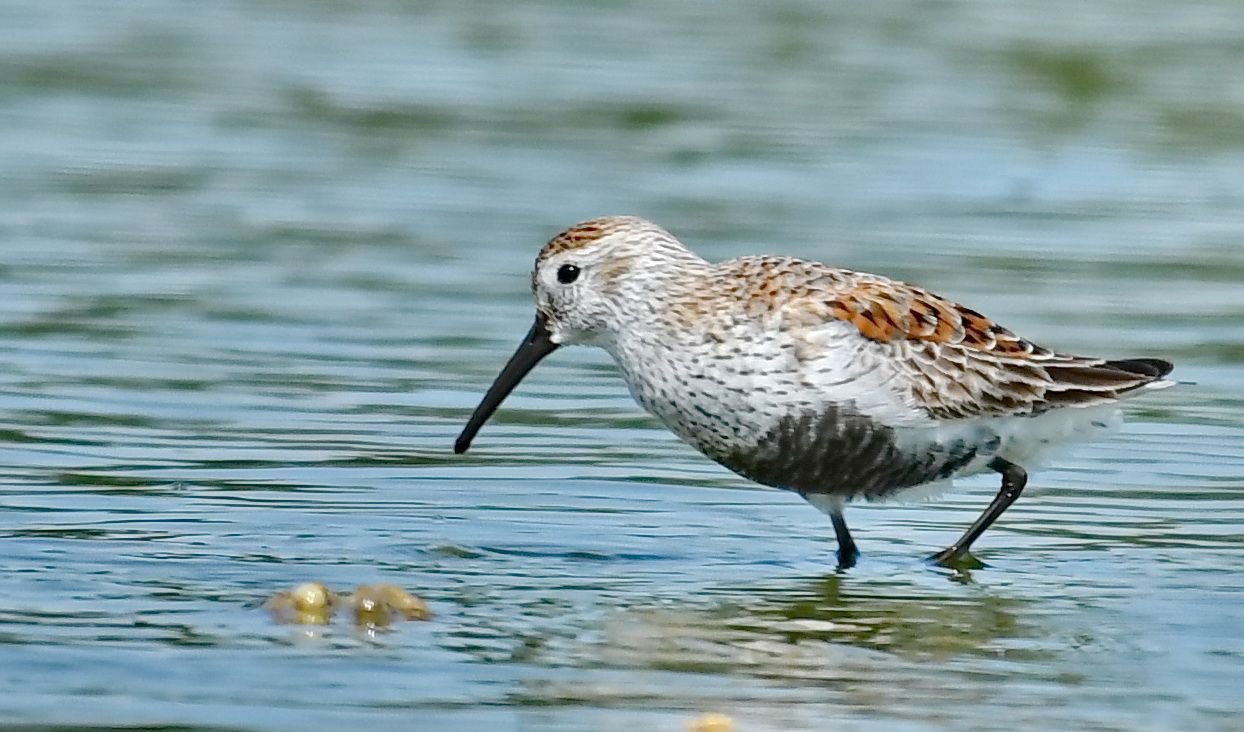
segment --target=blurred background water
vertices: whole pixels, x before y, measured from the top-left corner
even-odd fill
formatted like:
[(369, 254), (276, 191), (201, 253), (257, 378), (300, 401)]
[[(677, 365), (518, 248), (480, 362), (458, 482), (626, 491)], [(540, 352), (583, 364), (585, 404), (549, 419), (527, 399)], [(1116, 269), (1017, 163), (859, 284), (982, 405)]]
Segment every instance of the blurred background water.
[[(533, 0), (529, 2), (44, 2), (9, 0), (0, 9), (0, 723), (14, 727), (167, 725), (182, 729), (680, 729), (701, 711), (731, 714), (738, 730), (901, 729), (1237, 729), (1244, 724), (1244, 397), (1244, 7), (1235, 2), (878, 3)], [(865, 555), (856, 569), (836, 574), (829, 522), (795, 497), (739, 480), (681, 445), (633, 405), (603, 352), (561, 351), (534, 372), (464, 458), (449, 452), (460, 425), (531, 320), (527, 273), (540, 244), (570, 222), (612, 212), (654, 218), (710, 259), (765, 252), (798, 255), (912, 280), (985, 311), (1039, 342), (1103, 355), (1171, 357), (1185, 385), (1134, 403), (1124, 431), (1035, 473), (1027, 494), (978, 545), (988, 568), (960, 578), (920, 563), (970, 524), (997, 487), (978, 478), (933, 505), (856, 507), (851, 521)], [(275, 625), (258, 607), (269, 594), (311, 578), (344, 590), (363, 582), (396, 582), (427, 598), (437, 617), (382, 633)]]

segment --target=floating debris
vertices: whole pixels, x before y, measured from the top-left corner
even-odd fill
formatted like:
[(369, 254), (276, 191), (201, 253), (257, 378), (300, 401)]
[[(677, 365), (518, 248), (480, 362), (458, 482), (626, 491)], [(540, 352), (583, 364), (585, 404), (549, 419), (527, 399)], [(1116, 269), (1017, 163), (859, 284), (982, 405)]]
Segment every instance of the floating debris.
[(406, 620), (428, 620), (432, 615), (424, 601), (394, 584), (376, 584), (374, 585), (360, 585), (351, 596), (357, 617), (366, 612), (377, 612), (379, 608), (384, 608), (384, 612), (389, 615), (396, 614)]
[(707, 713), (689, 722), (687, 728), (688, 732), (732, 732), (733, 728), (733, 719), (727, 715), (716, 713)]
[(278, 593), (266, 601), (263, 606), (273, 617), (279, 623), (316, 625), (324, 625), (329, 623), (338, 603), (338, 596), (322, 582), (306, 582), (287, 592)]
[(263, 606), (277, 622), (291, 624), (324, 625), (329, 623), (339, 609), (349, 606), (356, 626), (372, 629), (387, 627), (395, 620), (427, 620), (432, 616), (425, 602), (397, 585), (389, 584), (360, 585), (351, 594), (337, 594), (321, 582), (306, 582), (289, 591), (278, 593), (266, 601)]
[(367, 628), (375, 628), (386, 627), (391, 624), (393, 617), (393, 612), (384, 594), (378, 586), (362, 585), (357, 588), (350, 598), (353, 608), (356, 625)]

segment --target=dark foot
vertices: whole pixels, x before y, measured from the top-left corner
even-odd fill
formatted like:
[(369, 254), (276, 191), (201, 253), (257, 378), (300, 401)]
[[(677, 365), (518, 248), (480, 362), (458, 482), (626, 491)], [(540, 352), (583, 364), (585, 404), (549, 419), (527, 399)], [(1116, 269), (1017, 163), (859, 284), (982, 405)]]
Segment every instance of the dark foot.
[(854, 566), (860, 554), (858, 550), (852, 545), (848, 551), (841, 548), (837, 551), (838, 563), (837, 568), (841, 570), (848, 569)]
[(970, 570), (981, 569), (988, 566), (964, 549), (959, 549), (952, 546), (929, 557), (927, 562), (946, 568), (956, 570)]

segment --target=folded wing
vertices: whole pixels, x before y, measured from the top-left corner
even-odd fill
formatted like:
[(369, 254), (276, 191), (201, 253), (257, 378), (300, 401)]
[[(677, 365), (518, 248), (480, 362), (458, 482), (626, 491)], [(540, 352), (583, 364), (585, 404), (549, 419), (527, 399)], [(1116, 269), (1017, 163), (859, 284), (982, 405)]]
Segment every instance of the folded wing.
[(916, 402), (934, 417), (944, 419), (1035, 414), (1057, 407), (1086, 406), (1108, 402), (1143, 387), (1159, 387), (1171, 384), (1163, 379), (1174, 367), (1167, 361), (1149, 358), (1109, 360), (1057, 352), (1024, 339), (976, 311), (920, 288), (876, 276), (839, 272), (837, 289), (787, 304), (784, 310), (794, 323), (810, 326), (809, 318), (838, 320), (852, 325), (862, 337), (889, 349), (903, 368)]

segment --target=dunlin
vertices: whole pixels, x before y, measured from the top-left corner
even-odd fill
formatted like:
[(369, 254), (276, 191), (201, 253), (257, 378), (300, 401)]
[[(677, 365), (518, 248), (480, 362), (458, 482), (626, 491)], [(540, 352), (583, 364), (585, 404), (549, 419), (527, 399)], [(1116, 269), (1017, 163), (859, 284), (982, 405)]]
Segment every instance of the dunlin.
[(477, 432), (528, 371), (560, 345), (579, 344), (601, 346), (613, 357), (635, 400), (683, 440), (732, 471), (764, 485), (795, 491), (831, 517), (837, 540), (839, 566), (850, 567), (859, 555), (842, 513), (852, 499), (879, 500), (946, 485), (953, 478), (991, 471), (1001, 474), (1001, 489), (985, 511), (958, 540), (930, 559), (948, 567), (971, 562), (970, 546), (1018, 498), (1027, 481), (1026, 469), (1056, 444), (1082, 440), (1117, 423), (1121, 398), (1167, 385), (1172, 363), (1152, 357), (1114, 360), (1068, 354), (1034, 344), (973, 310), (921, 288), (882, 277), (788, 257), (750, 256), (713, 264), (697, 256), (661, 227), (637, 217), (614, 216), (585, 221), (558, 234), (539, 252), (531, 279), (537, 308), (534, 325), (483, 398), (455, 443), (455, 453), (466, 452)]

